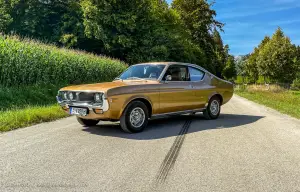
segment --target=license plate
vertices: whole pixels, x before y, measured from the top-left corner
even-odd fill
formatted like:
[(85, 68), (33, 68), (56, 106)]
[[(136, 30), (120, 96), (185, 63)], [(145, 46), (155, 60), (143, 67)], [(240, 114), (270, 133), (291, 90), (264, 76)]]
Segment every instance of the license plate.
[(87, 114), (87, 109), (85, 108), (79, 108), (71, 107), (70, 110), (70, 114), (73, 115), (86, 116)]

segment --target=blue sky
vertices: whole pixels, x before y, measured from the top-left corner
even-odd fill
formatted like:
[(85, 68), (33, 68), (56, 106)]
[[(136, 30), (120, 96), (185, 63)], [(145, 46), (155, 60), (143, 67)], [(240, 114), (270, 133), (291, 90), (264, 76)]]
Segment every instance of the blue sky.
[[(217, 20), (225, 23), (224, 33), (221, 33), (224, 43), (225, 44), (229, 44), (230, 48), (230, 53), (234, 55), (243, 55), (251, 52), (254, 47), (258, 45), (265, 35), (271, 36), (279, 25), (283, 29), (284, 33), (289, 36), (294, 44), (300, 45), (300, 0), (215, 0), (215, 3), (213, 7), (217, 13)], [(172, 0), (168, 0), (169, 4)]]

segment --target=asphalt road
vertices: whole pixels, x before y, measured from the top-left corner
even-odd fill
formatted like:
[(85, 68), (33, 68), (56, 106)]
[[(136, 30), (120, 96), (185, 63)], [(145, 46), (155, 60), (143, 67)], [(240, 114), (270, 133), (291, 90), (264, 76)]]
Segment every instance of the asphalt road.
[(201, 114), (194, 116), (180, 116), (164, 119), (153, 120), (143, 133), (135, 134), (128, 134), (121, 131), (118, 124), (109, 123), (90, 128), (82, 128), (73, 117), (50, 123), (46, 123), (6, 133), (0, 134), (0, 191), (114, 191), (181, 191), (273, 191), (300, 191), (300, 121), (281, 114), (275, 111), (250, 102), (235, 95), (232, 100), (222, 108), (222, 114), (218, 120), (210, 121), (204, 120)]

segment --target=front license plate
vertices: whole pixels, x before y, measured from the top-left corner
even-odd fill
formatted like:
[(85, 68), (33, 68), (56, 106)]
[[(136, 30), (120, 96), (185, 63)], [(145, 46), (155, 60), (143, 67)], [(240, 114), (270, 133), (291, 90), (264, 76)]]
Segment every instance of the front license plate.
[(87, 114), (87, 109), (85, 108), (79, 108), (71, 107), (70, 110), (70, 114), (73, 115), (86, 116)]

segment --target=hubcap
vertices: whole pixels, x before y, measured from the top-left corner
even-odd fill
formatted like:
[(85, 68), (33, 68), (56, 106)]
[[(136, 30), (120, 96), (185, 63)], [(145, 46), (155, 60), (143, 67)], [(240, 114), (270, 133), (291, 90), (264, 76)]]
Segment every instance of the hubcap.
[(219, 102), (217, 100), (213, 100), (210, 106), (210, 110), (211, 114), (215, 116), (216, 115), (219, 113), (220, 107)]
[(138, 107), (136, 108), (135, 108), (131, 111), (130, 116), (130, 122), (133, 127), (138, 128), (142, 126), (145, 120), (145, 114), (142, 108)]

